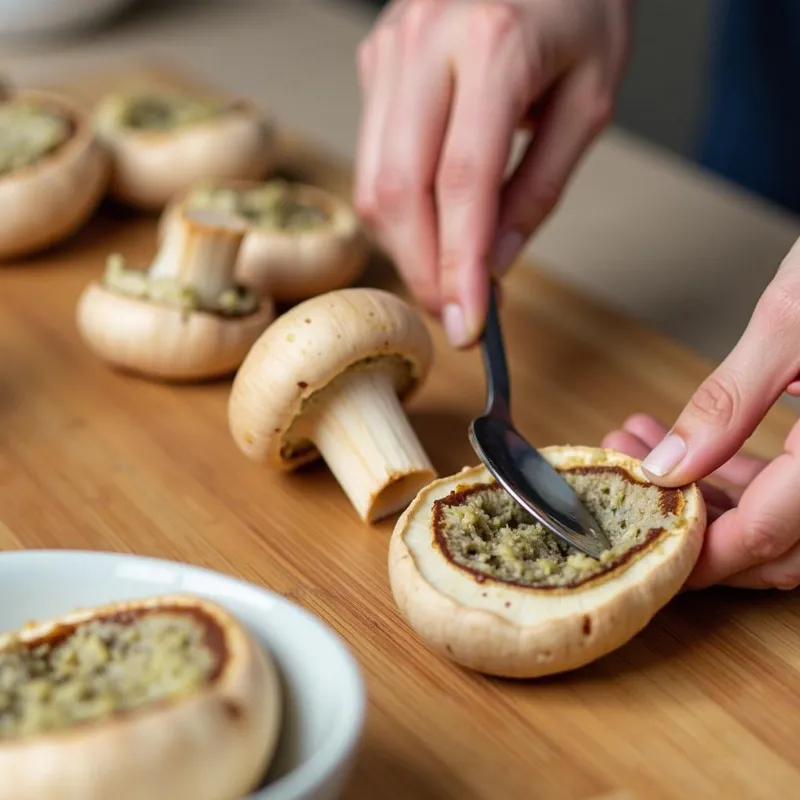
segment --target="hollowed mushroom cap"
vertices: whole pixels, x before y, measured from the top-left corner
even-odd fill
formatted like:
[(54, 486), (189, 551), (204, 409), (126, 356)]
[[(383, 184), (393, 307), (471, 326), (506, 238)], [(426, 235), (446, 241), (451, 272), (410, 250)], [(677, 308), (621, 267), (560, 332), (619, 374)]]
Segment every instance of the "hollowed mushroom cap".
[(160, 612), (189, 613), (206, 627), (209, 643), (223, 655), (217, 676), (188, 693), (45, 733), (0, 740), (0, 800), (81, 800), (111, 797), (123, 800), (152, 796), (183, 800), (240, 796), (252, 790), (274, 756), (284, 712), (278, 674), (271, 656), (259, 647), (239, 621), (219, 605), (191, 595), (164, 595), (83, 609), (3, 635), (0, 650), (34, 645), (97, 619), (122, 619)]
[(189, 381), (220, 377), (231, 374), (238, 368), (253, 343), (270, 322), (274, 313), (274, 306), (269, 297), (262, 298), (260, 306), (254, 313), (238, 317), (225, 317), (217, 314), (196, 310), (190, 312), (121, 294), (93, 280), (82, 294), (77, 305), (76, 322), (82, 339), (96, 356), (122, 370), (168, 381)]
[(96, 130), (111, 155), (112, 167), (109, 189), (116, 198), (128, 204), (151, 210), (163, 209), (172, 198), (200, 180), (256, 179), (262, 177), (273, 165), (276, 155), (276, 132), (273, 122), (252, 105), (242, 100), (232, 105), (217, 116), (170, 130), (135, 129), (120, 124), (120, 116), (127, 102), (139, 94), (139, 90), (103, 98), (98, 104), (94, 113)]
[(229, 422), (233, 440), (247, 457), (278, 468), (291, 469), (316, 458), (320, 455), (310, 442), (301, 442), (291, 439), (291, 429), (309, 399), (348, 369), (370, 369), (383, 358), (396, 359), (395, 384), (400, 400), (409, 400), (427, 376), (432, 358), (432, 341), (423, 320), (404, 300), (386, 291), (369, 288), (349, 288), (326, 293), (302, 302), (278, 318), (259, 338), (245, 358), (234, 379), (229, 405)]
[[(303, 231), (268, 229), (251, 223), (239, 254), (236, 276), (239, 283), (256, 291), (267, 293), (278, 302), (293, 302), (348, 286), (358, 279), (367, 264), (368, 248), (358, 216), (352, 206), (331, 192), (313, 185), (293, 183), (288, 187), (300, 201), (322, 208), (330, 217), (318, 226)], [(159, 236), (163, 238), (169, 226), (175, 224), (181, 206), (191, 202), (193, 191), (219, 188), (241, 191), (264, 186), (263, 181), (202, 182), (170, 201), (159, 221)]]
[[(705, 504), (696, 485), (669, 491), (677, 506), (674, 521), (616, 567), (573, 587), (530, 588), (480, 576), (453, 562), (442, 550), (434, 531), (434, 502), (471, 486), (494, 483), (494, 479), (482, 465), (436, 481), (422, 490), (398, 520), (391, 540), (389, 556), (390, 584), (398, 609), (418, 635), (437, 652), (472, 670), (505, 677), (530, 678), (570, 670), (587, 664), (623, 645), (648, 624), (654, 614), (680, 590), (699, 556), (706, 519)], [(622, 454), (604, 449), (568, 446), (543, 448), (540, 452), (558, 469), (601, 466), (621, 468), (633, 482), (648, 484), (639, 462)]]
[(74, 102), (58, 94), (36, 90), (14, 91), (9, 100), (28, 102), (32, 105), (53, 111), (68, 121), (73, 127), (69, 138), (50, 153), (31, 164), (0, 177), (0, 212), (3, 222), (0, 232), (0, 259), (8, 259), (30, 254), (58, 243), (77, 231), (92, 215), (103, 198), (109, 175), (109, 160), (95, 137), (89, 116)]

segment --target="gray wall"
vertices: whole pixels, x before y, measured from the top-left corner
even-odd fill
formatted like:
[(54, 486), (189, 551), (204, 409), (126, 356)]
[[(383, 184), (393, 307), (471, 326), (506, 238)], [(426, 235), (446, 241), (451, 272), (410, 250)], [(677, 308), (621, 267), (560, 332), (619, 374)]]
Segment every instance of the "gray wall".
[(712, 0), (638, 0), (631, 61), (619, 95), (616, 118), (618, 125), (689, 158), (694, 156), (698, 127), (701, 123), (706, 89), (706, 67), (710, 40), (718, 4)]

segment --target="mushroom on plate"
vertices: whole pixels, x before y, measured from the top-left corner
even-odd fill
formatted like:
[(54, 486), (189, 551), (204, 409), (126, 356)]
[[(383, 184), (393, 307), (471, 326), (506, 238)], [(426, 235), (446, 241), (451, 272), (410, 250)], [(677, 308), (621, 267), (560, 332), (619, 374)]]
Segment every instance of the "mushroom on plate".
[(543, 448), (540, 452), (571, 484), (613, 544), (598, 560), (582, 554), (548, 532), (512, 499), (481, 464), (434, 482), (423, 489), (398, 520), (391, 538), (389, 557), (390, 584), (398, 609), (418, 635), (437, 652), (472, 670), (504, 677), (529, 678), (570, 670), (587, 664), (628, 642), (680, 590), (699, 556), (707, 513), (698, 487), (662, 488), (648, 482), (638, 461), (616, 452), (597, 448), (564, 446)]
[(248, 233), (239, 255), (237, 278), (243, 285), (272, 296), (276, 302), (294, 302), (350, 285), (362, 275), (367, 260), (368, 249), (358, 216), (350, 204), (330, 191), (308, 184), (273, 179), (264, 181), (203, 182), (171, 201), (161, 218), (159, 227), (161, 235), (173, 224), (182, 207), (219, 209), (236, 213), (248, 222)]
[(258, 785), (274, 756), (283, 716), (283, 700), (275, 663), (234, 616), (217, 604), (187, 595), (166, 595), (80, 610), (6, 634), (0, 640), (0, 800), (65, 800), (167, 798), (171, 800), (226, 800), (244, 796)]
[(158, 379), (181, 381), (220, 377), (234, 371), (258, 337), (274, 318), (274, 305), (271, 299), (239, 286), (234, 278), (236, 260), (246, 229), (235, 217), (214, 211), (183, 210), (178, 222), (162, 242), (156, 257), (147, 271), (127, 267), (121, 255), (110, 256), (102, 279), (89, 283), (78, 300), (77, 325), (84, 342), (100, 358), (122, 369)]
[(108, 158), (94, 136), (89, 115), (71, 100), (58, 94), (36, 90), (7, 91), (3, 89), (0, 99), (0, 212), (3, 222), (0, 232), (0, 258), (7, 259), (24, 256), (57, 244), (78, 230), (92, 215), (104, 196), (109, 174)]
[(385, 291), (367, 288), (345, 288), (306, 300), (281, 316), (262, 334), (244, 360), (235, 377), (229, 402), (229, 422), (233, 439), (246, 456), (276, 469), (291, 470), (321, 455), (363, 521), (374, 522), (404, 508), (424, 484), (435, 478), (435, 471), (405, 413), (402, 402), (407, 401), (426, 378), (432, 358), (432, 340), (420, 316), (402, 299)]
[(111, 155), (112, 168), (110, 191), (118, 200), (149, 210), (162, 209), (172, 197), (201, 179), (258, 179), (265, 175), (273, 164), (276, 150), (274, 125), (267, 117), (247, 102), (216, 99), (197, 92), (175, 89), (151, 89), (140, 87), (108, 94), (99, 101), (94, 110), (95, 130)]

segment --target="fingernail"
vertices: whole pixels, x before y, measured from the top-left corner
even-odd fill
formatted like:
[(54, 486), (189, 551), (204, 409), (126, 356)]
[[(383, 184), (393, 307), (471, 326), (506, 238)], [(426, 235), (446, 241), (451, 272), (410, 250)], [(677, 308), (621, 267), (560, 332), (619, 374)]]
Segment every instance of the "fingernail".
[(656, 446), (642, 462), (642, 468), (654, 476), (662, 477), (675, 469), (687, 453), (687, 446), (681, 437), (671, 432)]
[(468, 345), (468, 334), (464, 314), (460, 306), (454, 303), (450, 303), (445, 306), (442, 313), (442, 319), (446, 334), (451, 344), (455, 347), (462, 347)]
[(503, 234), (499, 239), (493, 251), (492, 268), (494, 275), (501, 278), (507, 271), (513, 263), (523, 246), (526, 238), (519, 231), (512, 230)]

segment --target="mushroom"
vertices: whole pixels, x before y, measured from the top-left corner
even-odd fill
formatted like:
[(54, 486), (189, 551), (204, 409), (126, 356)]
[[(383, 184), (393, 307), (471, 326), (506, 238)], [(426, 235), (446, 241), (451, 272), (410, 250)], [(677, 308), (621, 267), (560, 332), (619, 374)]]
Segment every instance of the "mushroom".
[(368, 250), (358, 217), (351, 205), (333, 193), (317, 186), (274, 179), (265, 182), (249, 181), (203, 182), (170, 203), (161, 218), (159, 227), (161, 236), (174, 221), (181, 207), (221, 209), (239, 214), (249, 225), (247, 237), (239, 255), (237, 277), (240, 282), (256, 291), (269, 293), (276, 302), (294, 302), (350, 285), (362, 275), (367, 260)]
[(104, 196), (109, 174), (108, 158), (94, 136), (89, 116), (77, 104), (58, 94), (36, 90), (7, 91), (4, 86), (0, 99), (0, 213), (4, 222), (0, 233), (0, 258), (7, 259), (24, 256), (57, 244), (75, 232), (91, 217)]
[(628, 642), (680, 590), (699, 556), (707, 517), (704, 502), (696, 484), (672, 490), (649, 484), (638, 461), (616, 452), (597, 448), (564, 446), (543, 448), (540, 452), (575, 489), (613, 544), (598, 560), (584, 555), (550, 534), (512, 499), (481, 464), (434, 482), (423, 489), (398, 520), (390, 541), (389, 572), (391, 589), (399, 611), (414, 631), (434, 650), (467, 668), (501, 677), (530, 678), (571, 670), (592, 662)]
[(217, 211), (185, 210), (162, 243), (156, 257), (148, 271), (128, 268), (119, 254), (110, 255), (102, 280), (90, 282), (81, 295), (77, 305), (77, 326), (86, 345), (100, 358), (122, 369), (157, 379), (184, 381), (219, 377), (234, 372), (261, 333), (274, 318), (273, 300), (237, 285), (233, 276), (238, 252), (246, 229), (236, 218)]
[(278, 470), (293, 470), (321, 455), (362, 520), (373, 523), (405, 507), (424, 484), (437, 476), (402, 407), (426, 379), (432, 358), (432, 341), (420, 316), (402, 299), (382, 290), (367, 288), (346, 288), (305, 300), (278, 318), (260, 337), (244, 360), (235, 377), (229, 402), (229, 424), (234, 441), (246, 456)]
[(275, 161), (275, 129), (271, 121), (247, 102), (213, 99), (199, 93), (182, 90), (136, 88), (106, 95), (96, 105), (94, 115), (96, 132), (111, 153), (112, 167), (110, 192), (118, 199), (128, 204), (151, 210), (161, 210), (175, 194), (186, 190), (200, 179), (258, 179), (265, 175)]
[(275, 664), (236, 618), (215, 603), (185, 595), (173, 595), (121, 602), (73, 612), (5, 635), (0, 642), (0, 672), (3, 676), (0, 715), (0, 800), (87, 800), (91, 798), (139, 799), (149, 796), (183, 800), (218, 800), (243, 796), (255, 789), (274, 757), (283, 715), (281, 689)]

